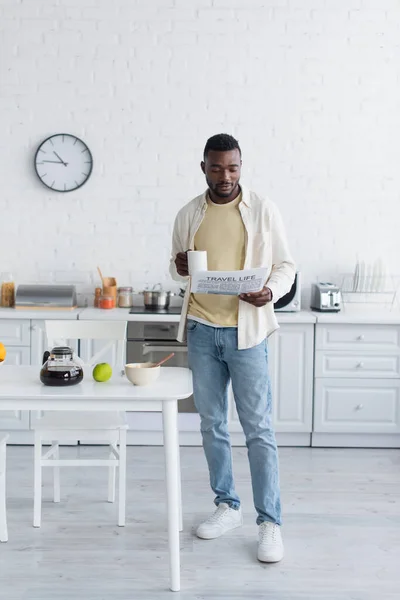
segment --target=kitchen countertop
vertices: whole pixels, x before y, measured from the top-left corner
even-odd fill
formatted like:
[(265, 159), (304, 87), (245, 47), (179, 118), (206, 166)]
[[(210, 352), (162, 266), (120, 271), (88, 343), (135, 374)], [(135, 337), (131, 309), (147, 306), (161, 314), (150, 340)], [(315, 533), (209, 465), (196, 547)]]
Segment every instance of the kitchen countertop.
[(50, 310), (42, 309), (26, 309), (4, 308), (0, 308), (0, 319), (41, 319), (50, 320), (55, 319), (64, 320), (76, 320), (83, 308), (79, 308), (71, 310), (58, 310), (54, 309)]
[(369, 307), (367, 308), (347, 308), (343, 309), (338, 313), (323, 313), (314, 311), (313, 314), (315, 315), (317, 323), (326, 324), (355, 324), (359, 323), (365, 324), (400, 325), (400, 309), (393, 309), (392, 311), (379, 309), (374, 310)]
[(179, 322), (180, 316), (179, 314), (159, 314), (149, 311), (149, 314), (130, 314), (128, 309), (121, 308), (109, 309), (90, 308), (90, 307), (82, 310), (79, 316), (79, 320), (108, 320), (127, 321), (146, 322), (150, 321), (155, 322)]
[[(180, 314), (159, 314), (151, 312), (147, 314), (130, 314), (128, 309), (123, 309), (119, 308), (111, 309), (86, 308), (81, 311), (79, 318), (81, 320), (95, 320), (99, 319), (120, 320), (143, 322), (149, 321), (156, 322), (179, 322), (180, 318)], [(275, 313), (279, 323), (315, 323), (315, 314), (310, 311), (302, 311), (295, 313), (283, 313), (281, 312)]]
[[(141, 322), (151, 321), (156, 322), (172, 322), (179, 323), (180, 314), (159, 314), (150, 312), (145, 314), (129, 314), (129, 309), (118, 308), (109, 310), (90, 307), (78, 307), (77, 309), (71, 310), (22, 309), (0, 308), (0, 319), (47, 319), (96, 320), (121, 320)], [(371, 310), (371, 308), (344, 308), (338, 313), (324, 313), (308, 310), (303, 310), (299, 312), (275, 312), (279, 324), (302, 323), (339, 324), (354, 324), (361, 323), (365, 324), (400, 325), (400, 309), (388, 310)]]

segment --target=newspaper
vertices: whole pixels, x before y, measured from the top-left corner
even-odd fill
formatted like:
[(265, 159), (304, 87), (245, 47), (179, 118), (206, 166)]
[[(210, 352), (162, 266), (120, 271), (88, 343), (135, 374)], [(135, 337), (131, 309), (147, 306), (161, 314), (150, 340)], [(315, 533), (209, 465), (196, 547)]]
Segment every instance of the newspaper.
[(191, 292), (201, 294), (236, 295), (261, 291), (266, 282), (268, 275), (268, 270), (265, 268), (257, 268), (237, 271), (199, 271), (193, 274), (191, 278)]

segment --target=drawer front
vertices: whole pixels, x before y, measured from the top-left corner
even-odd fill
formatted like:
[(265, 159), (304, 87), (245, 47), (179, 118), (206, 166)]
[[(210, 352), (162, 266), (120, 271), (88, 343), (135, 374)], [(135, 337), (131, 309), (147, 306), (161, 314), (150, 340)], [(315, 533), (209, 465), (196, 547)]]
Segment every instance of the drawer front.
[(345, 324), (341, 325), (316, 325), (316, 350), (338, 350), (369, 351), (400, 352), (400, 326), (396, 325), (349, 325)]
[(354, 433), (400, 433), (400, 380), (374, 380), (368, 379), (364, 380), (344, 379), (316, 379), (314, 391), (314, 431), (319, 432)]
[(400, 354), (350, 353), (335, 351), (322, 351), (320, 350), (315, 352), (315, 377), (328, 377), (381, 378), (400, 378)]
[(5, 346), (7, 349), (7, 346), (30, 346), (30, 319), (0, 319), (0, 340)]
[(9, 347), (7, 353), (6, 360), (5, 364), (10, 365), (30, 365), (30, 347)]

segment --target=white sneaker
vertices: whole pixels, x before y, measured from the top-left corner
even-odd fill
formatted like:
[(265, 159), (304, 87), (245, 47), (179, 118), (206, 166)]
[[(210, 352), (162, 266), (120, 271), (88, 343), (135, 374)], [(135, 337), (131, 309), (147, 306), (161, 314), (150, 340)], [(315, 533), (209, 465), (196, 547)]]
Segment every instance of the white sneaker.
[(279, 562), (284, 557), (284, 548), (282, 539), (280, 526), (271, 522), (265, 522), (259, 524), (259, 529), (258, 560), (262, 562)]
[(200, 538), (205, 539), (213, 539), (222, 535), (228, 531), (236, 528), (242, 526), (242, 518), (241, 507), (237, 510), (230, 508), (228, 504), (224, 503), (220, 503), (215, 511), (207, 520), (200, 524), (195, 534)]

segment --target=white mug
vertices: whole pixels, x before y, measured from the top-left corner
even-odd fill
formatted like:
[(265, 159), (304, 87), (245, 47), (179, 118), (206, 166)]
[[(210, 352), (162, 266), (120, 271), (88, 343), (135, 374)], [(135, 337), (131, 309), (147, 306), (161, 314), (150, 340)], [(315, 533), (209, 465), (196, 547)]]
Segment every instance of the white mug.
[(207, 271), (207, 251), (187, 251), (188, 263), (188, 269), (189, 275), (193, 275), (195, 273), (199, 271)]

